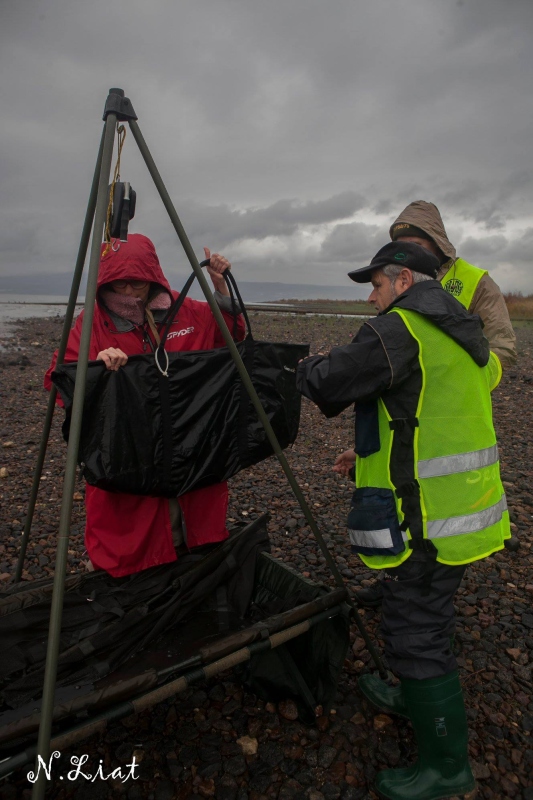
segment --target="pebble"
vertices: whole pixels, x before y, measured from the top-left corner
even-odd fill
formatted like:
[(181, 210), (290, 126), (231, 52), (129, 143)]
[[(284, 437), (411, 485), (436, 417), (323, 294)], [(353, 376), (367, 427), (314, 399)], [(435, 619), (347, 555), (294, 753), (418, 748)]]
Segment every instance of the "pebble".
[(293, 700), (287, 699), (289, 700), (281, 701), (278, 705), (278, 711), (281, 717), (288, 720), (296, 720), (298, 717), (298, 709), (296, 704)]
[(383, 730), (386, 727), (392, 724), (393, 720), (388, 715), (384, 714), (380, 714), (374, 717), (373, 724), (374, 730), (379, 731)]
[(256, 755), (258, 750), (258, 743), (257, 739), (249, 736), (245, 736), (237, 739), (237, 743), (241, 748), (244, 755)]

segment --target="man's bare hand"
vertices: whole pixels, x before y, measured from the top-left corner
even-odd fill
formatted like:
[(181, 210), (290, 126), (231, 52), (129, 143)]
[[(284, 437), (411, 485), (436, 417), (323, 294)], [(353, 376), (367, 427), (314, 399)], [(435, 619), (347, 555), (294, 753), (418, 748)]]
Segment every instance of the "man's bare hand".
[(222, 274), (226, 269), (231, 270), (231, 263), (224, 257), (217, 253), (211, 255), (210, 249), (208, 247), (204, 247), (205, 258), (210, 260), (210, 264), (207, 269), (215, 289), (224, 295), (229, 296), (229, 292)]
[(352, 470), (355, 464), (356, 455), (354, 450), (350, 449), (345, 451), (337, 457), (333, 467), (332, 466), (333, 471), (346, 477), (349, 476), (350, 471)]
[(108, 348), (99, 352), (97, 356), (97, 360), (103, 360), (107, 369), (118, 371), (119, 368), (127, 363), (128, 357), (124, 352), (117, 348)]

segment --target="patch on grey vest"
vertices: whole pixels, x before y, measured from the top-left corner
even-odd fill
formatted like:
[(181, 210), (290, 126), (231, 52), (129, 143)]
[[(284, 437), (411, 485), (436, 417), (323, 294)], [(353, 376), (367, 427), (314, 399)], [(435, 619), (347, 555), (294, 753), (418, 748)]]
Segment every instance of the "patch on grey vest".
[(444, 289), (453, 296), (458, 297), (461, 293), (464, 287), (464, 285), (462, 281), (456, 278), (452, 278), (444, 284)]

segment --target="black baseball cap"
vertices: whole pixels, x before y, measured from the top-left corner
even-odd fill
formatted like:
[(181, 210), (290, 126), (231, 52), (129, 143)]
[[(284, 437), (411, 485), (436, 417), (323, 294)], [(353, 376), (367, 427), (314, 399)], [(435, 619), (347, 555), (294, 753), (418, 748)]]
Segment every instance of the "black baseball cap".
[(438, 258), (420, 245), (408, 242), (399, 242), (393, 241), (381, 248), (368, 266), (349, 272), (348, 276), (357, 283), (367, 283), (371, 281), (371, 276), (373, 271), (384, 267), (390, 264), (398, 265), (430, 276), (436, 278), (441, 265)]

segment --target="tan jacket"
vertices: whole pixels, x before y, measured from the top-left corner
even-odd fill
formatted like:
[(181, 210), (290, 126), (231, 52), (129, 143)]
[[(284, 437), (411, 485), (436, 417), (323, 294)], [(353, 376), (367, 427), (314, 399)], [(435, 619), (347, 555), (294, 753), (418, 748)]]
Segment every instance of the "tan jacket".
[[(516, 362), (516, 337), (509, 316), (508, 310), (499, 287), (489, 275), (485, 273), (479, 282), (468, 310), (473, 314), (479, 315), (484, 324), (484, 332), (490, 344), (491, 349), (499, 358), (503, 368), (508, 368)], [(402, 225), (410, 225), (419, 229), (429, 236), (448, 259), (443, 265), (438, 276), (439, 280), (450, 270), (457, 257), (455, 248), (448, 239), (439, 210), (434, 204), (422, 200), (412, 202), (401, 213), (391, 226), (390, 235), (393, 240), (402, 235)]]

